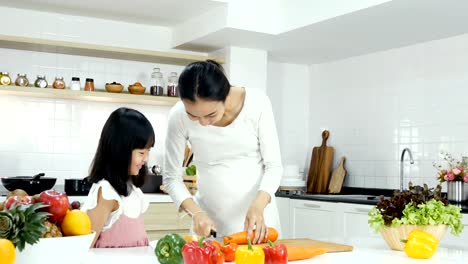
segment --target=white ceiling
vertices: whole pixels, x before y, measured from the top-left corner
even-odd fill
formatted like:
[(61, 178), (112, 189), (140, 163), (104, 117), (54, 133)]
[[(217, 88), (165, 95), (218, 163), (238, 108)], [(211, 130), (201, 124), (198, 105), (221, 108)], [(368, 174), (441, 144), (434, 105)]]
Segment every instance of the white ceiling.
[(173, 27), (184, 21), (221, 5), (226, 4), (218, 1), (204, 0), (107, 0), (80, 0), (76, 1), (68, 0), (0, 0), (0, 5), (10, 7), (74, 15), (92, 17), (143, 24)]
[[(335, 17), (275, 35), (224, 26), (214, 32), (205, 32), (195, 39), (190, 39), (175, 48), (195, 51), (210, 52), (229, 46), (234, 46), (267, 50), (271, 60), (308, 64), (321, 63), (419, 43), (468, 33), (468, 0), (393, 0), (385, 3)], [(216, 8), (229, 5), (229, 1), (215, 0), (101, 0), (81, 0), (77, 1), (55, 0), (0, 0), (0, 5), (19, 8), (101, 18), (170, 27), (174, 28), (184, 22), (195, 20), (202, 14), (207, 14)], [(205, 25), (187, 26), (194, 31), (214, 22), (209, 16)], [(259, 12), (268, 11), (269, 6), (265, 5)]]
[(321, 63), (414, 44), (453, 36), (468, 33), (468, 1), (464, 0), (395, 0), (380, 5), (361, 10), (277, 35), (273, 35), (230, 28), (225, 28), (208, 35), (181, 45), (176, 48), (197, 50), (207, 52), (213, 51), (226, 46), (236, 46), (268, 50), (271, 60), (306, 64)]

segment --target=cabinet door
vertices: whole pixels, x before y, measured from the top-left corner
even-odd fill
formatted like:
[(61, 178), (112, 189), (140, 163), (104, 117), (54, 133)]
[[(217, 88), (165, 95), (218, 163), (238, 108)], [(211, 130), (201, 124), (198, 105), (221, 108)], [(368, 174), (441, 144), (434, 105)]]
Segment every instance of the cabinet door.
[(280, 239), (284, 239), (289, 238), (291, 237), (290, 222), (290, 200), (289, 198), (281, 197), (276, 197), (276, 201), (278, 209), (280, 221), (281, 228)]
[(151, 203), (148, 209), (144, 214), (145, 224), (145, 228), (150, 240), (155, 240), (160, 238), (169, 233), (177, 233), (181, 235), (188, 235), (191, 224), (191, 218), (188, 216), (183, 217), (183, 213), (179, 213), (175, 207), (173, 203)]
[(450, 234), (450, 227), (446, 235), (441, 239), (440, 244), (442, 247), (459, 248), (466, 250), (468, 250), (468, 243), (467, 245), (468, 237), (468, 214), (463, 214), (462, 224), (464, 225), (464, 229), (461, 234), (457, 237)]
[(373, 205), (369, 205), (351, 204), (341, 203), (342, 215), (342, 231), (343, 238), (366, 238), (379, 237), (379, 235), (374, 233), (368, 224), (368, 218), (369, 220), (368, 212), (372, 209)]
[(336, 203), (312, 201), (308, 200), (295, 200), (291, 200), (292, 205), (291, 220), (291, 230), (293, 238), (308, 238), (320, 240), (325, 240), (329, 241), (336, 237), (337, 222)]

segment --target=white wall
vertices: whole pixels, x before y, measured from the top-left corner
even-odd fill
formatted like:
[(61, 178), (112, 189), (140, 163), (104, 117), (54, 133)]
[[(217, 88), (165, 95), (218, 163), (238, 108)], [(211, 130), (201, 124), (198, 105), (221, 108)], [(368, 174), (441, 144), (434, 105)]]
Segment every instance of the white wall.
[(415, 162), (409, 170), (409, 162), (405, 161), (406, 173), (413, 182), (420, 184), (424, 182), (435, 185), (436, 170), (432, 166), (432, 162), (439, 159), (439, 151), (445, 150), (460, 158), (461, 154), (468, 152), (468, 48), (468, 34), (455, 37), (377, 53), (330, 63), (310, 66), (311, 87), (310, 93), (310, 132), (312, 145), (320, 144), (320, 133), (324, 127), (331, 131), (330, 143), (335, 149), (335, 166), (341, 156), (347, 156), (348, 177), (345, 185), (364, 187), (399, 188), (399, 159), (403, 148), (410, 147), (413, 151)]
[(305, 65), (290, 64), (268, 61), (268, 72), (267, 93), (272, 103), (280, 144), (283, 163), (283, 167), (289, 164), (295, 164), (300, 166), (300, 170), (308, 170), (310, 159), (309, 126), (310, 115), (309, 110), (309, 99), (311, 95), (309, 89), (309, 68)]
[[(48, 176), (60, 178), (57, 184), (63, 184), (62, 179), (74, 177), (82, 178), (88, 175), (88, 169), (95, 152), (102, 127), (111, 112), (117, 108), (125, 105), (120, 104), (18, 97), (12, 96), (1, 96), (0, 103), (0, 176), (32, 175), (39, 172), (44, 172)], [(84, 87), (84, 78), (94, 78), (96, 89), (103, 89), (105, 83), (114, 81), (121, 82), (127, 90), (128, 84), (138, 81), (147, 86), (153, 67), (160, 67), (166, 80), (170, 71), (180, 72), (184, 67), (178, 66), (150, 63), (56, 54), (4, 49), (0, 49), (2, 64), (0, 71), (9, 71), (13, 81), (18, 73), (27, 73), (30, 81), (34, 82), (36, 75), (45, 74), (50, 84), (57, 75), (64, 77), (68, 85), (72, 76), (80, 77)], [(150, 157), (149, 165), (162, 164), (166, 126), (166, 117), (170, 107), (164, 107), (133, 105), (126, 105), (141, 111), (152, 122), (156, 135), (156, 143)]]

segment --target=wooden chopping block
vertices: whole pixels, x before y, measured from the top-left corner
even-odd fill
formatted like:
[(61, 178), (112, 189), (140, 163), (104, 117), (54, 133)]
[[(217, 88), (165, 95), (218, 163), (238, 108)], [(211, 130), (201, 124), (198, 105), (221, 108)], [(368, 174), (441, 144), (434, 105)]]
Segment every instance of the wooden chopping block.
[(336, 252), (342, 252), (351, 251), (353, 250), (353, 246), (322, 241), (309, 239), (307, 238), (299, 238), (295, 239), (281, 239), (274, 242), (275, 245), (283, 244), (287, 246), (302, 246), (306, 247), (310, 246), (322, 248), (327, 248), (329, 253)]
[(346, 158), (347, 157), (342, 157), (340, 162), (337, 168), (333, 171), (328, 189), (329, 194), (330, 193), (340, 193), (346, 174), (347, 173), (345, 168), (344, 165)]
[(334, 151), (333, 147), (329, 147), (325, 144), (329, 136), (329, 131), (325, 129), (322, 133), (322, 143), (320, 147), (314, 147), (312, 152), (312, 156), (310, 166), (307, 182), (307, 193), (327, 193), (328, 189), (327, 190), (333, 161), (333, 157)]

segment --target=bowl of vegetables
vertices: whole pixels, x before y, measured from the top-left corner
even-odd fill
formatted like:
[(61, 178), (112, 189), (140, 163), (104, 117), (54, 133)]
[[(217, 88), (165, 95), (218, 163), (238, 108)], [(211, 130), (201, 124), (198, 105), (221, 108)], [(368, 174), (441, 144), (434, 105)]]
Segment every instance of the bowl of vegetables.
[(461, 208), (449, 204), (447, 198), (442, 196), (440, 185), (430, 189), (425, 183), (423, 186), (413, 186), (410, 182), (408, 191), (395, 191), (393, 197), (389, 198), (381, 197), (379, 202), (369, 213), (369, 218), (368, 222), (370, 226), (376, 233), (380, 233), (390, 248), (394, 250), (403, 250), (405, 246), (404, 240), (408, 238), (410, 232), (414, 230), (421, 230), (431, 234), (440, 241), (450, 228), (453, 235), (458, 236), (463, 230)]

